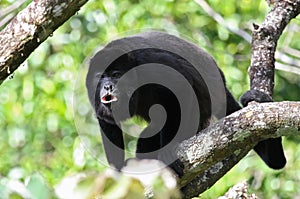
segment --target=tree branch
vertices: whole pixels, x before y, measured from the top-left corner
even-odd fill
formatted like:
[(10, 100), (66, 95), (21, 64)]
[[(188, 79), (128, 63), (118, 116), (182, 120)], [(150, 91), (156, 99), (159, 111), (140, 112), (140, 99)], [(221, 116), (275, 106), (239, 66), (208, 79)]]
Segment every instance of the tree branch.
[(283, 31), (286, 26), (290, 21), (292, 19), (298, 15), (300, 11), (300, 0), (282, 0), (280, 1), (276, 1), (271, 11), (267, 15), (262, 25), (260, 26), (253, 24), (254, 27), (252, 39), (252, 50), (251, 65), (249, 69), (249, 73), (251, 84), (251, 90), (258, 90), (263, 92), (271, 96), (273, 95), (274, 79), (274, 65), (275, 61), (274, 57), (278, 40)]
[(67, 1), (53, 0), (34, 0), (11, 21), (0, 33), (0, 84), (11, 74), (17, 69), (20, 64), (24, 62), (29, 55), (61, 25), (79, 10), (81, 6), (85, 4), (88, 0), (71, 0)]
[[(195, 136), (182, 142), (177, 149), (177, 155), (184, 166), (184, 174), (180, 181), (180, 187), (186, 186), (182, 189), (187, 199), (200, 194), (211, 186), (228, 171), (260, 141), (266, 139), (300, 133), (300, 119), (299, 115), (300, 109), (300, 102), (287, 102), (265, 103), (260, 104), (252, 101), (247, 107), (228, 116), (207, 128)], [(198, 176), (195, 180), (195, 176)]]

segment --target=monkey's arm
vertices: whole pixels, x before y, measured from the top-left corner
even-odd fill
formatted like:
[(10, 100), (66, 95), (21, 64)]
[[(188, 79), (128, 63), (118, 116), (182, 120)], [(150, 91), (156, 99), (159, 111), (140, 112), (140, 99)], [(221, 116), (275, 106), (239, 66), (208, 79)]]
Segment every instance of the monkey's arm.
[(226, 107), (227, 108), (226, 111), (226, 116), (232, 114), (232, 113), (241, 109), (240, 105), (238, 103), (227, 88), (226, 89), (226, 98), (227, 102)]
[(114, 166), (119, 170), (123, 167), (124, 163), (124, 143), (123, 139), (122, 130), (115, 124), (111, 124), (104, 121), (105, 120), (98, 119), (99, 124), (102, 130), (101, 129), (102, 140), (107, 159), (108, 163), (113, 165)]

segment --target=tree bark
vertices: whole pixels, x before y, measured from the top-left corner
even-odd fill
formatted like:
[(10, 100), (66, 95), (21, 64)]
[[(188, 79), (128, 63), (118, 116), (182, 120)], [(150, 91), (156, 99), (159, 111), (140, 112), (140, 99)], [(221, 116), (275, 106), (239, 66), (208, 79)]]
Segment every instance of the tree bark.
[[(277, 137), (300, 133), (300, 102), (289, 102), (261, 103), (252, 102), (246, 107), (228, 116), (207, 128), (195, 136), (182, 142), (177, 149), (177, 155), (184, 166), (184, 174), (180, 181), (180, 186), (184, 186), (191, 181), (194, 186), (189, 185), (183, 188), (185, 195), (189, 197), (195, 196), (204, 191), (215, 183), (220, 178), (245, 155), (260, 141), (270, 138), (275, 138)], [(199, 176), (195, 182), (195, 176)]]
[(45, 40), (52, 35), (54, 31), (79, 10), (81, 6), (85, 4), (88, 0), (70, 0), (66, 1), (56, 0), (34, 0), (11, 21), (0, 33), (0, 84), (19, 67), (20, 64), (24, 62), (29, 55)]
[(274, 85), (275, 53), (278, 39), (289, 22), (299, 14), (300, 10), (300, 0), (281, 0), (279, 1), (274, 1), (273, 7), (266, 17), (262, 25), (260, 26), (253, 24), (254, 28), (252, 38), (252, 45), (251, 43), (252, 51), (251, 64), (249, 70), (250, 84), (251, 90), (258, 90), (272, 96), (273, 92)]

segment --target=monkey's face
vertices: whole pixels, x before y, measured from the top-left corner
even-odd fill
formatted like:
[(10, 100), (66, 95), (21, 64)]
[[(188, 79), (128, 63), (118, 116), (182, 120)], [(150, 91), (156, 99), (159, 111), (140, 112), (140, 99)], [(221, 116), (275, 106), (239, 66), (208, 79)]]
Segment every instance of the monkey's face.
[[(113, 68), (115, 69), (109, 71), (105, 71), (102, 75), (98, 83), (96, 91), (95, 105), (97, 117), (104, 120), (109, 123), (114, 124), (127, 119), (135, 114), (136, 108), (138, 101), (139, 92), (135, 90), (133, 85), (137, 83), (137, 74), (134, 73), (126, 78), (123, 78), (121, 84), (119, 81), (123, 74), (127, 72), (119, 69)], [(117, 118), (117, 122), (113, 114), (113, 110), (117, 110), (118, 113)], [(126, 111), (126, 107), (129, 107), (129, 116)]]
[(96, 103), (96, 111), (97, 117), (106, 121), (110, 123), (115, 123), (112, 113), (112, 106), (117, 103), (120, 98), (120, 94), (118, 89), (116, 85), (118, 81), (119, 77), (119, 73), (118, 75), (116, 71), (115, 74), (108, 74), (102, 75), (97, 87), (96, 98), (95, 105)]

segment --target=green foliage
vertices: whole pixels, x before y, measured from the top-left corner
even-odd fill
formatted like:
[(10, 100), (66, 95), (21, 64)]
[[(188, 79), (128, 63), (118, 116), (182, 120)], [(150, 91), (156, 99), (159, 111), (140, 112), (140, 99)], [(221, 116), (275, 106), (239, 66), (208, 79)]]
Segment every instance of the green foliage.
[(10, 178), (5, 178), (1, 179), (0, 184), (0, 190), (1, 198), (6, 199), (6, 198), (13, 199), (21, 198), (40, 199), (40, 198), (47, 199), (53, 198), (54, 195), (51, 193), (49, 188), (46, 184), (44, 179), (41, 175), (37, 174), (34, 174), (30, 176), (26, 177), (26, 182), (24, 183), (17, 179), (13, 179), (16, 177), (19, 177), (23, 170), (19, 168), (16, 168), (11, 170), (11, 176), (8, 177)]
[[(227, 83), (229, 88), (237, 98), (249, 88), (247, 71), (250, 61), (250, 45), (240, 37), (232, 33), (221, 24), (216, 23), (200, 6), (193, 1), (183, 0), (168, 0), (164, 1), (156, 0), (91, 0), (74, 16), (54, 33), (52, 37), (42, 44), (18, 70), (13, 76), (1, 85), (0, 100), (0, 197), (7, 198), (26, 198), (24, 194), (28, 194), (32, 198), (55, 198), (53, 187), (59, 183), (63, 178), (71, 174), (92, 170), (101, 173), (105, 167), (96, 160), (81, 144), (74, 122), (72, 102), (73, 98), (73, 90), (86, 57), (90, 57), (96, 48), (118, 37), (151, 29), (161, 30), (176, 34), (180, 34), (210, 52), (224, 72), (227, 79)], [(203, 194), (203, 198), (214, 198), (226, 192), (229, 187), (245, 179), (249, 180), (252, 191), (264, 198), (278, 197), (283, 198), (292, 198), (300, 194), (299, 184), (300, 180), (300, 151), (297, 145), (299, 138), (288, 138), (284, 140), (288, 160), (288, 164), (286, 168), (280, 171), (269, 170), (260, 159), (252, 153), (241, 162), (212, 188)], [(243, 29), (250, 33), (251, 23), (261, 23), (267, 11), (266, 1), (234, 0), (208, 0), (209, 5), (222, 16), (229, 25)], [(283, 72), (276, 72), (275, 100), (299, 100), (299, 93), (300, 85), (299, 76)], [(15, 182), (24, 188), (24, 193), (15, 192), (8, 186), (9, 182)], [(99, 138), (92, 138), (99, 132), (92, 132), (87, 139), (92, 142)], [(5, 7), (15, 1), (0, 1), (0, 6)], [(291, 45), (299, 49), (299, 37)]]

